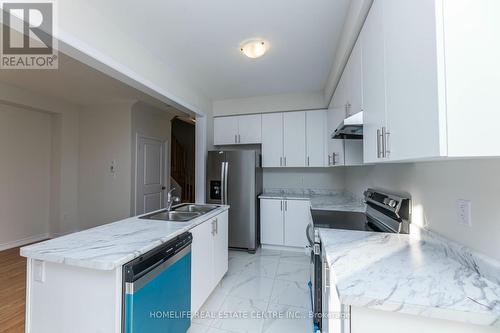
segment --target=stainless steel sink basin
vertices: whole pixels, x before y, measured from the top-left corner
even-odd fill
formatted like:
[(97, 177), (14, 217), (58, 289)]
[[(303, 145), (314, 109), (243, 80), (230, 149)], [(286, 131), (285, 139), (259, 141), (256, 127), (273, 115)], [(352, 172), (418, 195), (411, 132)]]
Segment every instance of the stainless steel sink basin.
[(196, 212), (204, 214), (209, 212), (219, 207), (215, 205), (209, 205), (187, 204), (183, 204), (172, 208), (177, 212)]
[(179, 222), (187, 222), (197, 217), (202, 215), (202, 213), (200, 212), (178, 211), (165, 211), (161, 212), (155, 213), (141, 217), (143, 219), (162, 220), (166, 221)]

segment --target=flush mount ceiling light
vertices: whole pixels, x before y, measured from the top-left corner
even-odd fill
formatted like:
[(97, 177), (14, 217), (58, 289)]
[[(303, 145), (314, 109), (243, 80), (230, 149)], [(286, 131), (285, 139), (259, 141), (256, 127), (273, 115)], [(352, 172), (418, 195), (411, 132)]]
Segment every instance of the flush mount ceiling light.
[(268, 44), (266, 41), (257, 39), (252, 39), (254, 40), (248, 40), (242, 43), (240, 47), (240, 51), (246, 56), (250, 58), (257, 58), (263, 56), (266, 52), (268, 48)]

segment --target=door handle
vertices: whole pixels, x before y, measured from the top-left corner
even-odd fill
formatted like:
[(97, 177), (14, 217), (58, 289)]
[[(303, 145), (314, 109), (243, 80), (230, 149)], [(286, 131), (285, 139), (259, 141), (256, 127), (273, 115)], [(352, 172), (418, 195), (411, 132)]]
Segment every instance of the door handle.
[(223, 204), (228, 204), (228, 173), (229, 163), (227, 162), (223, 162), (225, 163), (224, 178), (224, 192), (225, 203)]
[(283, 211), (283, 200), (281, 200), (280, 203), (280, 211)]
[(381, 158), (382, 157), (381, 148), (381, 130), (379, 129), (377, 129), (377, 158)]
[(218, 221), (217, 217), (214, 221), (215, 229), (215, 234), (218, 234)]
[(280, 157), (280, 167), (283, 166), (283, 157)]
[(284, 201), (285, 205), (285, 211), (287, 211), (287, 201)]
[(235, 133), (234, 138), (234, 142), (237, 143), (238, 143), (237, 140), (237, 136)]
[(333, 152), (332, 155), (332, 165), (335, 166), (336, 164), (336, 156), (337, 154)]
[(238, 143), (241, 143), (241, 137), (239, 133), (238, 136)]
[(167, 187), (163, 186), (162, 185), (161, 190), (165, 190), (166, 188)]
[(329, 153), (328, 158), (328, 166), (331, 166), (332, 165), (331, 160), (331, 156)]
[(307, 166), (310, 166), (310, 158), (311, 157), (307, 156)]
[(387, 148), (387, 143), (390, 132), (387, 131), (385, 126), (383, 127), (382, 128), (382, 134), (381, 132), (382, 140), (382, 157), (386, 158), (390, 152)]
[(220, 190), (221, 194), (221, 204), (224, 204), (225, 198), (224, 192), (225, 182), (224, 175), (225, 177), (225, 170), (224, 172), (225, 166), (225, 162), (222, 162), (221, 165), (221, 186)]
[(286, 161), (286, 156), (283, 157), (284, 163), (285, 168), (287, 164)]

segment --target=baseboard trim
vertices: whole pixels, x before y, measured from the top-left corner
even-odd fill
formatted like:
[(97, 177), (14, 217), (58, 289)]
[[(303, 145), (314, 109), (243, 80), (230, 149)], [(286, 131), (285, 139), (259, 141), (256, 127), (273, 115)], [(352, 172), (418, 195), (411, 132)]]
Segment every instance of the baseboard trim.
[(24, 245), (41, 241), (46, 239), (51, 238), (51, 237), (50, 233), (46, 233), (42, 234), (28, 237), (21, 239), (3, 243), (0, 243), (0, 251), (7, 250), (12, 248), (19, 247)]

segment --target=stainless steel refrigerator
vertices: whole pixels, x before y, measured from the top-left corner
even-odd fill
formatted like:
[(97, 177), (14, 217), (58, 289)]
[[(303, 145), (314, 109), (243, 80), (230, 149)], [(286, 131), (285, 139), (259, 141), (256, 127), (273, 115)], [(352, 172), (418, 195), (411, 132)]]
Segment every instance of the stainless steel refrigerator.
[(259, 152), (251, 150), (222, 150), (222, 151), (208, 151), (207, 170), (206, 199), (208, 203), (225, 204), (230, 205), (229, 214), (229, 247), (255, 252), (260, 244), (260, 225), (259, 202), (258, 198), (262, 190), (262, 172)]

